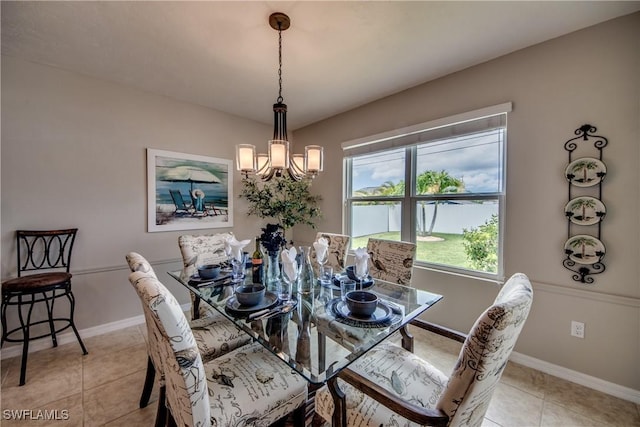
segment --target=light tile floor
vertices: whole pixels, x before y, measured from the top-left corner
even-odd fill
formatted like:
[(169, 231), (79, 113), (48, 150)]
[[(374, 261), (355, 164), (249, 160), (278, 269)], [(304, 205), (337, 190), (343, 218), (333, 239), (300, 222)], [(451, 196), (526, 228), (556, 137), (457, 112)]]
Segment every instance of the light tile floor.
[[(149, 406), (141, 410), (138, 405), (146, 368), (145, 326), (141, 325), (84, 340), (90, 354), (83, 357), (77, 342), (30, 354), (25, 387), (18, 387), (20, 360), (15, 357), (1, 362), (1, 409), (0, 424), (7, 427), (16, 426), (152, 426), (155, 418), (157, 391), (156, 386)], [(494, 395), (483, 424), (487, 427), (572, 426), (640, 426), (640, 406), (510, 362)], [(460, 348), (459, 344), (433, 334), (414, 328), (416, 352), (446, 373), (450, 372)], [(35, 416), (38, 410), (57, 410), (60, 417), (68, 410), (68, 419), (55, 421), (21, 421), (5, 419), (6, 410), (24, 410), (31, 410)]]

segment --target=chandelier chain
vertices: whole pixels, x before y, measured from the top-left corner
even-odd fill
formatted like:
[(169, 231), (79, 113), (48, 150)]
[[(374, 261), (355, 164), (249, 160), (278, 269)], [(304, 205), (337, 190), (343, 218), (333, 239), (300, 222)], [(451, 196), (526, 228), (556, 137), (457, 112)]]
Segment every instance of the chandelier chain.
[(279, 85), (279, 91), (277, 100), (278, 104), (283, 102), (282, 91), (282, 33), (281, 24), (279, 21), (278, 25), (279, 45), (279, 67), (278, 71)]

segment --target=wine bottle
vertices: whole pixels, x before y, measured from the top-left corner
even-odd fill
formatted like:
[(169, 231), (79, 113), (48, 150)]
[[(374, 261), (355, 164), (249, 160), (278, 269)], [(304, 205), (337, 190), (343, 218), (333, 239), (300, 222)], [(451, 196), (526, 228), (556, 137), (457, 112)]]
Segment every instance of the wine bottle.
[(252, 269), (253, 283), (258, 283), (263, 284), (263, 256), (260, 250), (260, 239), (256, 237), (255, 242), (255, 249), (252, 255), (252, 259), (251, 261), (252, 265)]

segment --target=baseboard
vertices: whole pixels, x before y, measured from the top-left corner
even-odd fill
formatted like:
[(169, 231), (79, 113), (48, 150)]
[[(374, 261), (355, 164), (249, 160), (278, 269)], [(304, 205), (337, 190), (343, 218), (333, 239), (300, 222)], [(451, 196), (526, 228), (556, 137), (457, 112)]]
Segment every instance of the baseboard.
[[(514, 351), (510, 356), (510, 361), (577, 384), (629, 401), (640, 404), (640, 391), (626, 387), (575, 371), (534, 358)], [(129, 318), (81, 330), (79, 332), (83, 339), (108, 333), (136, 325), (143, 324), (145, 320), (143, 314)], [(51, 348), (51, 338), (43, 338), (30, 343), (29, 353)], [(14, 345), (0, 350), (0, 359), (5, 359), (21, 355), (22, 345)], [(73, 331), (58, 336), (58, 345), (77, 342)], [(191, 307), (191, 303), (182, 305), (183, 311), (188, 312)]]
[(510, 361), (542, 372), (595, 390), (625, 400), (640, 404), (640, 390), (636, 390), (613, 383), (576, 371), (553, 364), (522, 354), (515, 352), (511, 353)]
[[(83, 340), (95, 336), (101, 335), (144, 323), (145, 321), (144, 315), (141, 315), (97, 326), (79, 330), (79, 334)], [(52, 344), (50, 337), (46, 337), (29, 342), (29, 353), (31, 353), (51, 348)], [(22, 345), (18, 344), (3, 348), (0, 352), (0, 358), (1, 360), (22, 355)], [(57, 339), (58, 345), (62, 345), (70, 343), (77, 343), (74, 333), (71, 331), (57, 335)], [(191, 310), (191, 304), (188, 303), (181, 306), (184, 312)], [(92, 349), (88, 348), (89, 352)]]

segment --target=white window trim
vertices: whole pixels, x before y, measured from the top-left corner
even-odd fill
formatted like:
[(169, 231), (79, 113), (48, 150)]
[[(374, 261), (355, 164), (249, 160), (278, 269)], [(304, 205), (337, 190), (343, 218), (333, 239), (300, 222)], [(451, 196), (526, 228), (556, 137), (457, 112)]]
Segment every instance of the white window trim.
[[(351, 213), (348, 201), (348, 193), (351, 186), (351, 156), (347, 153), (354, 149), (371, 145), (371, 152), (406, 146), (407, 151), (415, 149), (415, 144), (402, 144), (394, 145), (391, 141), (403, 137), (453, 125), (511, 112), (513, 108), (512, 102), (508, 102), (421, 123), (368, 136), (343, 142), (341, 146), (345, 154), (343, 161), (343, 204), (342, 227), (343, 232), (349, 234), (351, 225)], [(499, 204), (499, 240), (498, 267), (496, 273), (490, 273), (425, 262), (416, 260), (413, 267), (416, 267), (495, 282), (504, 282), (504, 238), (506, 197), (507, 185), (506, 177), (507, 139), (505, 134), (505, 143), (503, 147), (502, 171), (503, 189), (502, 194), (498, 196)], [(405, 182), (410, 190), (402, 197), (382, 197), (379, 201), (399, 201), (410, 209), (403, 209), (403, 223), (415, 224), (416, 207), (412, 203), (415, 199), (412, 170), (415, 170), (415, 164), (410, 167), (405, 167)], [(409, 241), (411, 236), (405, 235), (411, 227), (402, 227), (400, 240)], [(416, 156), (406, 156), (414, 161)], [(365, 200), (379, 200), (369, 198)]]

